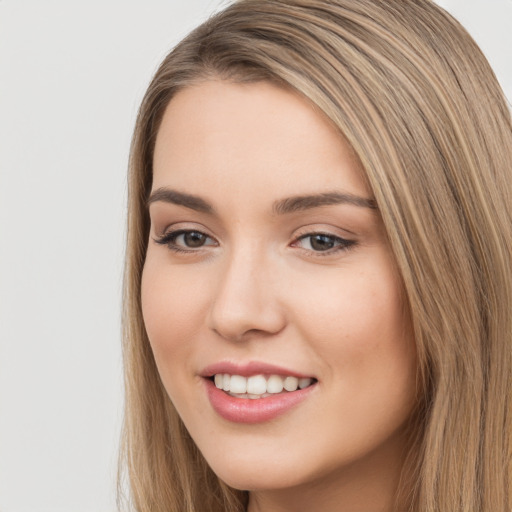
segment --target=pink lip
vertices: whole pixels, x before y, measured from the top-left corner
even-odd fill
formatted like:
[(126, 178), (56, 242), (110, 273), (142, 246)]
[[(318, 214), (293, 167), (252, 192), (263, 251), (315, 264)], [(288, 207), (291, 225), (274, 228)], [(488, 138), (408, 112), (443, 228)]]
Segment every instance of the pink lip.
[(241, 364), (224, 361), (207, 366), (201, 372), (206, 388), (207, 395), (214, 410), (223, 418), (231, 422), (248, 424), (268, 421), (283, 414), (303, 401), (317, 385), (315, 383), (308, 387), (291, 392), (285, 392), (257, 399), (239, 398), (231, 396), (222, 390), (217, 388), (211, 379), (212, 375), (219, 374), (241, 375), (247, 377), (254, 375), (276, 375), (314, 378), (313, 376), (307, 375), (276, 365), (252, 361), (248, 363)]
[(208, 397), (213, 408), (220, 416), (229, 421), (237, 423), (253, 424), (268, 421), (277, 417), (283, 414), (303, 401), (316, 386), (316, 383), (308, 387), (291, 392), (284, 392), (276, 395), (258, 399), (240, 398), (233, 397), (222, 390), (217, 388), (211, 379), (204, 379), (205, 384)]
[(203, 377), (210, 377), (216, 374), (223, 374), (238, 375), (248, 377), (252, 375), (262, 374), (263, 375), (271, 375), (294, 376), (300, 378), (308, 377), (313, 378), (313, 376), (304, 374), (275, 365), (254, 361), (241, 364), (225, 361), (210, 365), (203, 369), (200, 374)]

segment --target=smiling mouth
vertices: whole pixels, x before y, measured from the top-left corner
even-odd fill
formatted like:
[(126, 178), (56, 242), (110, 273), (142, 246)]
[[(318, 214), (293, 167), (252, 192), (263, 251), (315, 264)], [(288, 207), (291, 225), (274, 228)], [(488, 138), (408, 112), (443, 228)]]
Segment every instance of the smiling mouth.
[(301, 378), (292, 376), (268, 375), (259, 374), (247, 377), (234, 374), (223, 374), (219, 373), (212, 376), (211, 379), (214, 383), (216, 388), (224, 391), (231, 396), (237, 398), (259, 399), (304, 389), (314, 384), (317, 379), (305, 377)]

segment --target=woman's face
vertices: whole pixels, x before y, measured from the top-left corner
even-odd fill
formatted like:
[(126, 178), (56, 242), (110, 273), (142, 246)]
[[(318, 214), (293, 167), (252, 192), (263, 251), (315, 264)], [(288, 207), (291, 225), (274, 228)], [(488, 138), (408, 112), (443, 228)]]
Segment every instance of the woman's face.
[(167, 108), (156, 140), (152, 194), (150, 200), (151, 230), (142, 282), (142, 302), (145, 325), (163, 384), (193, 439), (214, 471), (232, 487), (254, 490), (282, 489), (356, 477), (363, 469), (374, 478), (394, 479), (404, 448), (403, 429), (415, 402), (416, 354), (400, 283), (381, 220), (354, 153), (327, 120), (298, 95), (268, 83), (244, 84), (210, 81), (179, 91)]

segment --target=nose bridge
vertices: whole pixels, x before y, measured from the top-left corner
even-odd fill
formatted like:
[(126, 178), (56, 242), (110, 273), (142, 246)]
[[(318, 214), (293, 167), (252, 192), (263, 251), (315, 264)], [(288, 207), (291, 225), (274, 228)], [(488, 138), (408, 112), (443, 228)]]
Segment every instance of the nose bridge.
[(253, 241), (233, 248), (227, 255), (217, 278), (217, 285), (211, 308), (211, 317), (210, 321), (212, 329), (225, 338), (235, 340), (241, 339), (247, 333), (251, 332), (268, 333), (275, 333), (282, 329), (284, 318), (280, 310), (272, 277), (273, 271), (271, 259), (266, 251)]

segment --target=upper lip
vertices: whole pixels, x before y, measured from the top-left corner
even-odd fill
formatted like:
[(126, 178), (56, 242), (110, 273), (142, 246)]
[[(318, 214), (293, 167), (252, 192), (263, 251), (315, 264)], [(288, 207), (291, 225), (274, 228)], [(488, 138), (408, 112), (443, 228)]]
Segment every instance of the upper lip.
[(252, 361), (244, 363), (239, 363), (228, 361), (223, 361), (207, 365), (200, 373), (201, 376), (206, 378), (211, 377), (216, 374), (223, 374), (238, 375), (247, 377), (260, 374), (289, 376), (294, 376), (298, 378), (315, 378), (311, 375), (309, 375), (277, 365), (256, 361)]

